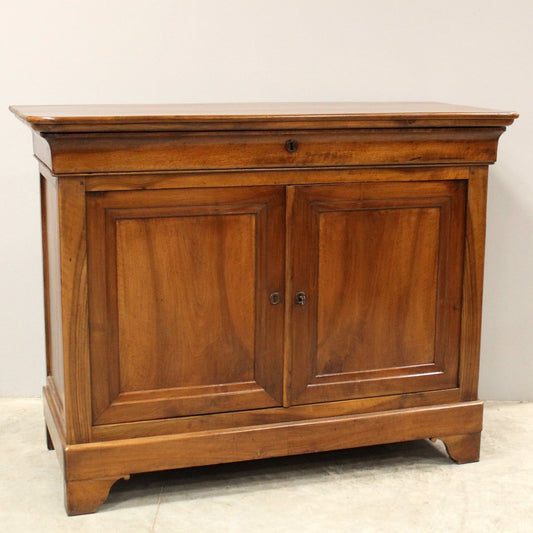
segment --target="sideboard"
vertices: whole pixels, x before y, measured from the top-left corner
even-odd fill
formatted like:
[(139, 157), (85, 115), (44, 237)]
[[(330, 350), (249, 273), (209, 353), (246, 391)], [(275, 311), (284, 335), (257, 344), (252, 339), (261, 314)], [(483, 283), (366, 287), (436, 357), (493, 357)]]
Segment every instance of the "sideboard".
[(68, 514), (92, 513), (104, 501), (113, 482), (134, 473), (306, 453), (427, 438), (440, 438), (456, 463), (479, 460), (482, 405), (477, 396), (488, 165), (496, 161), (498, 138), (518, 115), (514, 113), (435, 103), (267, 103), (258, 104), (15, 106), (10, 109), (33, 130), (33, 144), (40, 171), (44, 273), (47, 379), (44, 389), (44, 410), (49, 448), (55, 448), (64, 473), (66, 506)]

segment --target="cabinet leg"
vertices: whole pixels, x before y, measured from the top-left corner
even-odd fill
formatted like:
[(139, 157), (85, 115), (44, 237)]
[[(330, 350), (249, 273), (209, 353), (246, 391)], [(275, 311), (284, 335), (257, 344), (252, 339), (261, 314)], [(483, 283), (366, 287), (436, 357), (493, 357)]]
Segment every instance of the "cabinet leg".
[(477, 433), (439, 437), (445, 445), (447, 451), (451, 459), (457, 463), (460, 464), (479, 461), (480, 453), (480, 441), (481, 433), (477, 431)]
[[(97, 509), (107, 498), (111, 487), (119, 478), (109, 478), (69, 481), (65, 481), (65, 505), (68, 516), (94, 513)], [(129, 476), (122, 476), (122, 478), (129, 479)]]
[(54, 450), (54, 446), (49, 432), (48, 428), (45, 423), (46, 441), (48, 451), (49, 450)]

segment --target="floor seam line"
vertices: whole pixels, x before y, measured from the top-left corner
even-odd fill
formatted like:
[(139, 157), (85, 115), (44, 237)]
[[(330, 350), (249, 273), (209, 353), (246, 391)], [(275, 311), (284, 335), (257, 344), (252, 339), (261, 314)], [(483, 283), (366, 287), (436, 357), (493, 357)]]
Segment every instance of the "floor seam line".
[(155, 513), (150, 532), (152, 533), (155, 531), (155, 527), (159, 511), (161, 504), (162, 495), (164, 487), (164, 483), (161, 487), (159, 494), (156, 511)]

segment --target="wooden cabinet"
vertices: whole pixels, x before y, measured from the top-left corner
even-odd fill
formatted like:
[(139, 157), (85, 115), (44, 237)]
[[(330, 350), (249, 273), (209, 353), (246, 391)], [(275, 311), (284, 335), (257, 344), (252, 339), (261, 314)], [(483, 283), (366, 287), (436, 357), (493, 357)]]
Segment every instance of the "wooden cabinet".
[(41, 177), (48, 378), (43, 394), (49, 444), (56, 449), (65, 475), (66, 510), (71, 514), (92, 512), (102, 503), (115, 480), (139, 472), (278, 456), (432, 437), (442, 439), (457, 463), (478, 460), (483, 404), (477, 400), (487, 167), (496, 160), (497, 139), (517, 114), (441, 104), (260, 104), (254, 105), (19, 107), (11, 109), (32, 128)]

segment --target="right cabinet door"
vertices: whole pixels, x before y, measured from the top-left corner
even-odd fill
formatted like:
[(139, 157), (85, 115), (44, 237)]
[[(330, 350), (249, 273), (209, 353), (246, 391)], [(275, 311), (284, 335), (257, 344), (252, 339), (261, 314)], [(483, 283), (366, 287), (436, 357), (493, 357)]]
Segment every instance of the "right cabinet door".
[(290, 361), (287, 384), (287, 404), (299, 404), (451, 388), (458, 387), (459, 348), (464, 240), (466, 182), (449, 180), (418, 182), (367, 182), (352, 184), (300, 186), (289, 187), (289, 271), (291, 306), (289, 340)]

